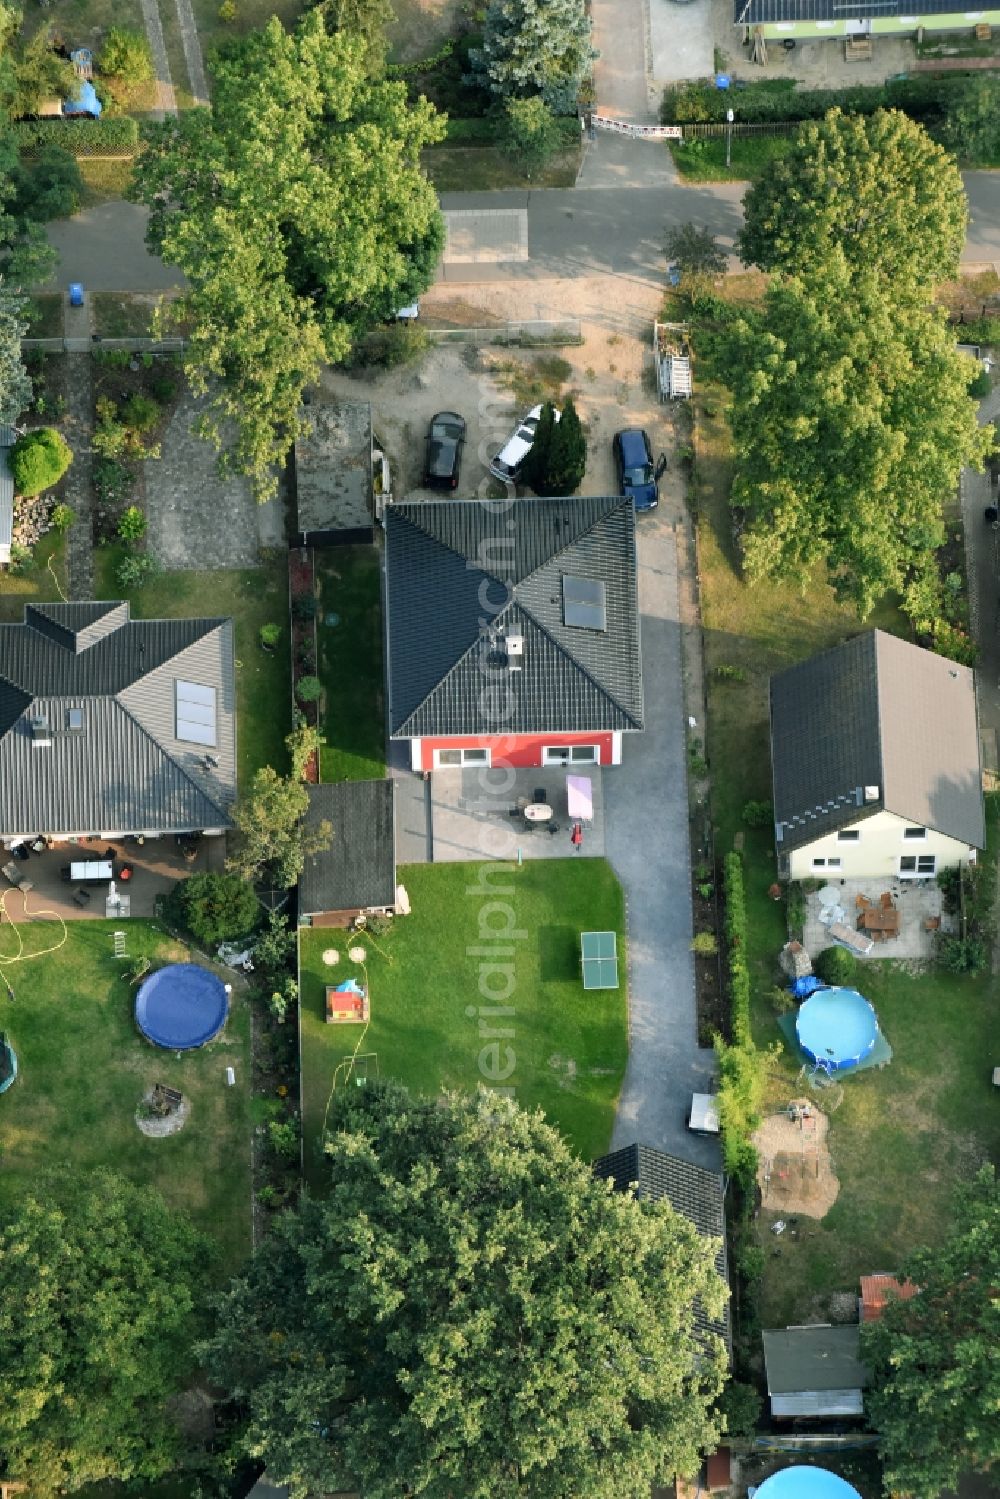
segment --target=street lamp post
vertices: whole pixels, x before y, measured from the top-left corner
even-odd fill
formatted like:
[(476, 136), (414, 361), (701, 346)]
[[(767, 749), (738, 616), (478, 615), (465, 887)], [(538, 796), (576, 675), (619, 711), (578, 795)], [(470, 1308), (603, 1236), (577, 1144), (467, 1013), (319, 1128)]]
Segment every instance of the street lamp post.
[(726, 113), (727, 127), (726, 165), (727, 171), (730, 167), (731, 163), (731, 153), (732, 127), (734, 119), (734, 112), (732, 108), (728, 108)]

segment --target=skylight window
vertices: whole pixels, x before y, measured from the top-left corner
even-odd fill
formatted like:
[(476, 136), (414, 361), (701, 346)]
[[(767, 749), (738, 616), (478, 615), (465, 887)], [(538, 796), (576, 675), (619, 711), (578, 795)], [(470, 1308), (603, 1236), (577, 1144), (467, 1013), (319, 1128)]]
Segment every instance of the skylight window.
[(175, 686), (176, 708), (176, 736), (178, 740), (213, 748), (217, 745), (216, 716), (216, 689), (177, 679)]
[(572, 575), (564, 575), (562, 580), (564, 621), (567, 626), (587, 629), (604, 633), (607, 627), (606, 593), (604, 581), (580, 578)]

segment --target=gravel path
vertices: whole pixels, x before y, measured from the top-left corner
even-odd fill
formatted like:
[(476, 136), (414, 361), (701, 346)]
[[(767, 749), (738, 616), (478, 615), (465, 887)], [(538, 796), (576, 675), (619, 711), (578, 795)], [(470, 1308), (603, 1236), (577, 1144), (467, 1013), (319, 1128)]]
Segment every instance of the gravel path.
[(207, 105), (209, 101), (209, 93), (204, 67), (202, 51), (198, 36), (196, 23), (190, 0), (175, 0), (183, 50), (193, 97), (196, 104)]

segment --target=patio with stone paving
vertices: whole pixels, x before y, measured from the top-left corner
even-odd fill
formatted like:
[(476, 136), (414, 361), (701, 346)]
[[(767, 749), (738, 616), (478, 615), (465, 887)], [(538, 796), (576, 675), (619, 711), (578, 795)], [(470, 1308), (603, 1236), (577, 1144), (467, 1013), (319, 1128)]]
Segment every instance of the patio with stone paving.
[[(888, 894), (899, 913), (899, 933), (877, 942), (863, 962), (891, 959), (934, 961), (938, 932), (951, 930), (951, 918), (943, 911), (942, 893), (935, 880), (912, 881), (890, 878), (844, 879), (836, 883), (840, 893), (838, 904), (843, 913), (842, 924), (856, 930), (863, 910), (859, 896), (878, 908), (883, 892)], [(813, 962), (821, 951), (835, 944), (829, 933), (829, 920), (821, 921), (821, 913), (831, 908), (823, 906), (819, 891), (807, 894), (803, 944)]]

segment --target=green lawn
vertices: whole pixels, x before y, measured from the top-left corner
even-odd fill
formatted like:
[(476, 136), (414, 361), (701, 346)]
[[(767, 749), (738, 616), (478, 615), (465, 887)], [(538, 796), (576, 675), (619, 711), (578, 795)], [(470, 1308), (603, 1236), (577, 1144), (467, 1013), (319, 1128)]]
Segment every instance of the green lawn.
[[(322, 723), (321, 776), (322, 781), (356, 780), (382, 777), (385, 770), (385, 736), (382, 659), (382, 624), (380, 586), (380, 553), (375, 546), (318, 549), (315, 553), (315, 569), (319, 595), (317, 626), (320, 677), (324, 690)], [(327, 616), (338, 615), (338, 625), (324, 623)]]
[[(607, 1150), (627, 1054), (623, 897), (619, 884), (605, 861), (587, 860), (532, 861), (512, 871), (503, 865), (450, 864), (410, 866), (399, 870), (413, 909), (376, 942), (329, 928), (300, 931), (302, 1064), (306, 1169), (313, 1184), (320, 1175), (317, 1146), (336, 1068), (351, 1053), (376, 1054), (379, 1074), (396, 1076), (416, 1091), (473, 1090), (491, 1070), (498, 1085), (512, 1087), (521, 1105), (542, 1108), (587, 1159)], [(347, 958), (347, 949), (358, 942), (367, 949), (371, 1008), (369, 1027), (324, 1024), (324, 985), (362, 974)], [(578, 959), (579, 932), (585, 928), (617, 931), (622, 983), (618, 991), (583, 992)], [(499, 991), (503, 974), (487, 972), (492, 943), (514, 947), (513, 957), (501, 954), (497, 962), (513, 964), (513, 989), (508, 999), (483, 999), (479, 985)], [(488, 936), (488, 929), (506, 923), (522, 934), (506, 945)], [(498, 1004), (515, 1010), (513, 1016), (490, 1019), (478, 1011)], [(322, 954), (331, 947), (342, 955), (333, 967), (324, 964)], [(491, 1039), (481, 1031), (493, 1025), (514, 1035)], [(349, 1086), (341, 1067), (339, 1085)]]
[(153, 307), (159, 298), (155, 296), (134, 296), (128, 293), (105, 293), (93, 293), (92, 300), (95, 330), (102, 336), (110, 338), (150, 336)]
[(671, 154), (684, 182), (746, 181), (754, 179), (769, 162), (787, 153), (793, 136), (789, 134), (780, 136), (761, 135), (744, 137), (735, 136), (731, 142), (730, 167), (726, 166), (726, 137), (705, 137), (670, 146)]
[(50, 602), (60, 599), (60, 586), (65, 595), (67, 591), (66, 568), (66, 538), (51, 530), (44, 535), (33, 549), (32, 560), (24, 574), (16, 575), (5, 571), (0, 584), (0, 623), (22, 622), (25, 603)]
[[(288, 768), (284, 739), (290, 731), (290, 678), (287, 621), (287, 570), (284, 552), (258, 569), (163, 573), (127, 594), (135, 617), (233, 616), (235, 623), (237, 674), (237, 741), (240, 785), (245, 788), (256, 771), (268, 763), (283, 772)], [(105, 599), (122, 597), (122, 591), (115, 581), (115, 569), (123, 553), (119, 546), (102, 546), (95, 553), (95, 597)], [(275, 652), (267, 654), (259, 646), (259, 626), (272, 620), (284, 626), (281, 640)]]
[(581, 151), (581, 133), (577, 119), (559, 120), (561, 139), (559, 148), (541, 170), (529, 181), (523, 171), (494, 146), (484, 143), (472, 145), (453, 143), (451, 141), (481, 140), (484, 127), (491, 123), (475, 120), (459, 120), (454, 135), (440, 145), (427, 148), (421, 155), (422, 165), (438, 191), (482, 191), (516, 188), (562, 188), (574, 186), (579, 171)]
[(64, 329), (63, 298), (60, 293), (53, 294), (36, 294), (28, 299), (25, 310), (28, 322), (28, 337), (33, 339), (62, 338)]
[[(892, 1269), (908, 1247), (937, 1240), (948, 1221), (948, 1203), (956, 1176), (969, 1173), (981, 1157), (1000, 1148), (1000, 1119), (990, 1087), (991, 1023), (1000, 993), (1000, 980), (968, 980), (936, 972), (917, 976), (884, 960), (864, 966), (858, 984), (875, 1006), (895, 1057), (885, 1072), (865, 1072), (845, 1082), (842, 1103), (832, 1115), (828, 1145), (842, 1190), (832, 1210), (820, 1223), (800, 1217), (798, 1235), (775, 1244), (767, 1234), (762, 1313), (764, 1326), (823, 1318), (830, 1292), (856, 1290), (859, 1273)], [(773, 832), (744, 829), (739, 815), (746, 800), (771, 797), (767, 710), (767, 675), (874, 626), (906, 634), (906, 621), (889, 605), (864, 624), (837, 602), (821, 573), (795, 584), (748, 587), (736, 571), (727, 500), (732, 457), (724, 417), (725, 391), (704, 386), (697, 400), (698, 537), (708, 702), (708, 737), (717, 858), (733, 847), (734, 835), (743, 831), (756, 1038), (762, 1046), (780, 1037), (768, 996), (778, 977), (775, 959), (786, 936), (784, 907), (766, 894), (775, 877)], [(798, 1065), (785, 1057), (769, 1078), (768, 1107), (781, 1108), (795, 1092)], [(720, 666), (739, 667), (745, 682), (719, 681), (712, 674)], [(997, 842), (996, 813), (991, 809), (991, 843)]]
[[(3, 1024), (19, 1057), (19, 1078), (0, 1101), (2, 1128), (0, 1203), (11, 1202), (31, 1188), (40, 1171), (55, 1164), (77, 1172), (105, 1165), (160, 1190), (169, 1202), (184, 1210), (221, 1245), (224, 1270), (233, 1270), (249, 1251), (250, 1151), (249, 1094), (250, 1081), (249, 1018), (246, 1001), (234, 995), (230, 1016), (220, 1040), (198, 1051), (175, 1055), (143, 1041), (133, 1020), (134, 990), (121, 975), (125, 965), (112, 957), (112, 921), (70, 922), (63, 946), (34, 960), (0, 963), (17, 997), (12, 1005), (4, 998)], [(144, 1091), (155, 1081), (179, 1088), (192, 1103), (185, 1129), (165, 1139), (149, 1139), (138, 1130), (133, 1117)], [(146, 955), (161, 962), (186, 959), (186, 949), (162, 935), (152, 922), (133, 920), (127, 924), (129, 958)], [(55, 922), (33, 922), (21, 931), (27, 953), (59, 944), (64, 928)], [(0, 936), (0, 955), (17, 955), (17, 936), (6, 923)], [(235, 1066), (238, 1086), (226, 1087), (225, 1066)], [(16, 918), (21, 902), (11, 905)]]

